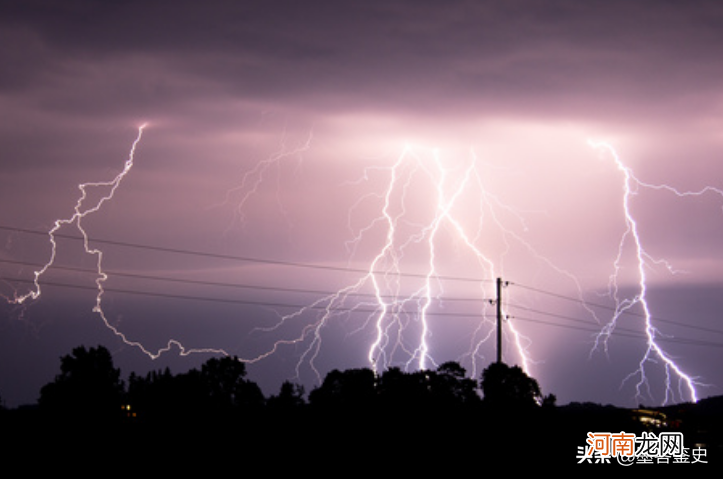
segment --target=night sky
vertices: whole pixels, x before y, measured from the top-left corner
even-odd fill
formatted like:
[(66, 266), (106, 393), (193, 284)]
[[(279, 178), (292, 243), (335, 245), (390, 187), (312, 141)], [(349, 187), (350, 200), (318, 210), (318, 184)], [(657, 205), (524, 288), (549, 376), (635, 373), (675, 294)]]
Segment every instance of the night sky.
[[(430, 367), (456, 360), (476, 379), (495, 356), (495, 279), (503, 278), (504, 360), (522, 366), (561, 404), (582, 400), (628, 406), (692, 400), (685, 378), (695, 378), (697, 399), (723, 393), (720, 363), (723, 350), (723, 82), (723, 3), (716, 1), (296, 1), (0, 1), (0, 295), (0, 396), (8, 407), (36, 402), (40, 388), (59, 372), (59, 358), (78, 346), (106, 345), (124, 376), (168, 367), (181, 373), (220, 353), (238, 356), (268, 396), (288, 379), (313, 388), (328, 370), (361, 367)], [(52, 258), (49, 231), (58, 219), (71, 219), (84, 183), (109, 182), (121, 174), (144, 124), (128, 171), (109, 200), (81, 221), (91, 249), (101, 251), (105, 293), (97, 312), (98, 254), (85, 254), (76, 222), (57, 229), (55, 263), (39, 277), (40, 296), (17, 305), (15, 299), (35, 290), (34, 274)], [(110, 192), (108, 185), (88, 188), (84, 208)], [(647, 341), (646, 315), (668, 363)]]

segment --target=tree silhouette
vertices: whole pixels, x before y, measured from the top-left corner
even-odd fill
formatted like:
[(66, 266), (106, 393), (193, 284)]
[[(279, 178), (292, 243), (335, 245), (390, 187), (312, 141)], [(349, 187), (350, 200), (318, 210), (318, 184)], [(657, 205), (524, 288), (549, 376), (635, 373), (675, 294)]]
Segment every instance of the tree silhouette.
[(220, 358), (212, 358), (202, 365), (200, 374), (207, 396), (208, 406), (217, 411), (221, 411), (238, 408), (250, 408), (263, 406), (265, 400), (260, 389), (256, 384), (245, 379), (246, 373), (245, 364), (239, 361), (237, 357), (224, 357)]
[(173, 415), (175, 410), (179, 410), (178, 391), (176, 378), (172, 374), (169, 367), (162, 371), (152, 371), (143, 376), (131, 373), (129, 377), (128, 390), (128, 401), (140, 420), (145, 421), (152, 418), (156, 420), (164, 419)]
[(315, 422), (309, 422), (309, 409), (304, 397), (304, 387), (285, 380), (281, 386), (278, 394), (270, 396), (266, 402), (265, 425), (262, 429), (263, 433), (277, 444), (292, 445), (299, 430), (307, 430), (319, 424)]
[(83, 418), (108, 419), (118, 417), (124, 390), (124, 385), (120, 378), (120, 369), (115, 368), (109, 351), (103, 346), (87, 349), (83, 346), (73, 349), (72, 354), (61, 357), (61, 371), (54, 381), (43, 386), (40, 392), (39, 407), (57, 417), (62, 415), (68, 418), (79, 419)]
[[(258, 385), (247, 379), (246, 365), (235, 357), (213, 357), (199, 367), (174, 376), (169, 369), (149, 372), (144, 377), (131, 372), (127, 393), (108, 350), (101, 346), (89, 349), (80, 346), (61, 359), (61, 370), (54, 381), (41, 388), (39, 410), (54, 413), (45, 417), (66, 417), (73, 421), (85, 418), (88, 427), (105, 418), (128, 419), (116, 422), (120, 427), (103, 427), (104, 431), (133, 433), (136, 439), (148, 433), (155, 439), (161, 431), (168, 438), (195, 435), (199, 437), (224, 429), (241, 430), (249, 441), (269, 441), (294, 447), (298, 444), (298, 431), (313, 432), (313, 439), (331, 448), (367, 441), (370, 436), (381, 437), (401, 431), (408, 437), (423, 437), (431, 430), (450, 435), (473, 433), (483, 423), (487, 439), (483, 446), (490, 448), (501, 441), (509, 441), (549, 417), (549, 408), (537, 408), (543, 401), (537, 381), (527, 376), (518, 366), (510, 367), (504, 364), (492, 364), (482, 374), (480, 382), (466, 376), (466, 370), (455, 362), (445, 362), (433, 370), (404, 371), (396, 366), (379, 373), (367, 368), (331, 371), (309, 395), (306, 404), (303, 387), (285, 380), (277, 394), (266, 399)], [(554, 395), (544, 399), (547, 405), (554, 406)], [(120, 404), (130, 404), (131, 409), (123, 413)], [(515, 414), (499, 414), (499, 407), (508, 412), (515, 410)], [(480, 397), (480, 384), (485, 397)]]
[(480, 398), (477, 392), (478, 388), (478, 383), (473, 379), (466, 377), (466, 371), (459, 363), (450, 361), (442, 364), (437, 368), (436, 373), (431, 376), (431, 381), (433, 397), (434, 402), (443, 407), (474, 406), (480, 403)]
[(360, 369), (351, 369), (343, 371), (333, 370), (327, 374), (321, 385), (310, 392), (309, 399), (310, 405), (315, 408), (356, 410), (367, 409), (374, 404), (376, 392), (375, 375), (370, 369), (364, 368)]
[(305, 391), (303, 386), (295, 384), (289, 381), (284, 381), (282, 384), (278, 395), (273, 395), (267, 399), (267, 406), (273, 411), (277, 413), (281, 412), (286, 413), (297, 411), (307, 405), (303, 397)]
[(484, 396), (484, 403), (491, 406), (506, 408), (527, 408), (541, 405), (542, 397), (539, 385), (536, 380), (530, 377), (518, 366), (509, 366), (503, 363), (492, 363), (482, 374), (482, 388)]
[(264, 406), (265, 399), (261, 390), (256, 383), (246, 379), (246, 366), (235, 357), (210, 358), (202, 365), (200, 370), (194, 368), (182, 374), (174, 375), (167, 369), (162, 372), (150, 372), (144, 378), (131, 373), (129, 380), (128, 398), (132, 406), (138, 413), (143, 421), (156, 422), (195, 422), (208, 420), (235, 419), (253, 410), (257, 410)]

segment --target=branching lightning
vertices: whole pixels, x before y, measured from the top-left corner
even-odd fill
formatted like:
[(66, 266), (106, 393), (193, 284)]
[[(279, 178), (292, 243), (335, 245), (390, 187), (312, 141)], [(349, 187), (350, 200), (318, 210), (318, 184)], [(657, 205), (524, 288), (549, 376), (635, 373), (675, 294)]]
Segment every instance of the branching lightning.
[[(82, 224), (83, 219), (99, 210), (105, 202), (113, 198), (115, 192), (122, 181), (130, 171), (134, 164), (134, 159), (136, 148), (142, 137), (143, 132), (147, 125), (143, 124), (139, 127), (137, 137), (133, 143), (127, 160), (122, 171), (112, 181), (83, 183), (78, 186), (81, 194), (75, 205), (73, 214), (69, 218), (56, 220), (53, 227), (48, 233), (51, 249), (50, 258), (42, 268), (34, 272), (34, 289), (23, 295), (16, 294), (12, 302), (16, 304), (21, 304), (30, 299), (34, 300), (41, 296), (40, 278), (54, 265), (57, 253), (57, 246), (55, 234), (64, 226), (74, 224), (82, 236), (85, 252), (90, 255), (97, 256), (97, 270), (99, 277), (96, 282), (99, 292), (96, 309), (100, 309), (99, 305), (103, 292), (102, 284), (108, 279), (102, 269), (102, 251), (90, 248), (88, 235)], [(88, 189), (107, 188), (108, 192), (99, 199), (95, 204), (88, 206), (84, 204), (88, 196)]]
[[(105, 292), (104, 283), (109, 279), (103, 268), (103, 251), (90, 245), (91, 241), (82, 221), (100, 210), (104, 204), (113, 198), (118, 188), (134, 166), (135, 154), (147, 124), (143, 124), (138, 129), (137, 137), (133, 142), (127, 159), (121, 172), (109, 181), (80, 183), (78, 187), (81, 193), (75, 205), (72, 215), (67, 218), (55, 220), (54, 225), (48, 232), (49, 240), (51, 246), (50, 257), (43, 267), (34, 272), (33, 289), (21, 296), (16, 292), (13, 298), (7, 298), (9, 303), (21, 305), (30, 300), (36, 300), (42, 295), (41, 279), (54, 265), (57, 255), (57, 246), (56, 235), (61, 228), (74, 225), (81, 235), (85, 254), (95, 257), (95, 270), (97, 275), (95, 282), (97, 289), (95, 304), (92, 311), (100, 317), (106, 327), (127, 345), (138, 348), (153, 359), (175, 347), (179, 348), (181, 356), (197, 352), (225, 353), (220, 350), (209, 350), (187, 349), (179, 342), (171, 339), (166, 346), (154, 353), (146, 349), (140, 342), (131, 340), (108, 320), (102, 306), (102, 300)], [(89, 196), (91, 191), (100, 191), (100, 196), (97, 201), (88, 203)]]
[[(306, 361), (320, 379), (320, 374), (314, 364), (322, 345), (322, 330), (334, 317), (363, 314), (365, 318), (350, 334), (358, 334), (366, 330), (371, 337), (366, 360), (372, 369), (379, 371), (394, 365), (422, 369), (435, 365), (430, 339), (433, 334), (431, 309), (441, 302), (444, 290), (438, 255), (440, 238), (446, 232), (455, 238), (478, 262), (481, 273), (477, 281), (481, 291), (478, 325), (470, 337), (470, 348), (466, 356), (472, 358), (473, 368), (481, 354), (482, 345), (494, 335), (495, 324), (486, 313), (495, 276), (495, 263), (476, 246), (483, 228), (479, 225), (473, 236), (466, 230), (458, 211), (464, 194), (481, 194), (483, 206), (491, 210), (498, 206), (496, 200), (485, 192), (482, 182), (479, 162), (473, 153), (464, 161), (445, 162), (437, 151), (423, 155), (406, 146), (391, 166), (372, 166), (365, 170), (363, 178), (353, 183), (358, 185), (368, 182), (371, 176), (383, 174), (387, 178), (380, 192), (364, 194), (350, 210), (349, 226), (353, 237), (347, 244), (353, 257), (365, 236), (379, 237), (380, 244), (363, 274), (349, 285), (312, 303), (308, 307), (280, 317), (279, 322), (264, 331), (275, 331), (313, 309), (323, 311), (294, 338), (276, 341), (270, 350), (249, 361), (254, 362), (275, 353), (282, 345), (307, 344), (297, 366), (297, 372)], [(379, 204), (379, 214), (361, 229), (352, 227), (351, 215), (366, 200)], [(527, 371), (530, 361), (525, 339), (510, 322), (504, 329), (505, 335), (510, 337), (515, 353)], [(420, 201), (413, 193), (424, 187), (432, 206), (418, 205)], [(359, 301), (359, 294), (369, 290), (372, 300)], [(425, 258), (416, 264), (414, 258)], [(493, 222), (499, 222), (493, 213)]]
[[(280, 168), (280, 163), (287, 159), (295, 159), (300, 163), (303, 153), (309, 149), (314, 134), (310, 132), (306, 140), (297, 145), (288, 146), (288, 138), (284, 134), (278, 146), (278, 149), (245, 173), (239, 185), (227, 191), (225, 199), (221, 206), (235, 202), (233, 223), (229, 226), (229, 230), (235, 226), (244, 226), (246, 222), (246, 205), (250, 198), (257, 193), (260, 185), (265, 181), (271, 170)], [(277, 185), (277, 203), (282, 212), (284, 208), (279, 193), (282, 189), (281, 185)]]
[[(513, 241), (521, 245), (531, 255), (571, 281), (577, 288), (582, 307), (599, 322), (598, 314), (582, 299), (582, 290), (575, 276), (541, 255), (519, 234), (504, 225), (498, 213), (503, 210), (516, 214), (485, 188), (479, 161), (473, 153), (464, 162), (446, 163), (437, 151), (424, 156), (412, 147), (406, 147), (390, 167), (378, 166), (366, 168), (362, 179), (352, 183), (358, 185), (370, 182), (372, 176), (387, 175), (383, 190), (363, 195), (351, 209), (349, 222), (352, 238), (347, 245), (354, 255), (363, 238), (381, 230), (381, 243), (363, 275), (350, 285), (280, 319), (279, 323), (266, 330), (275, 331), (288, 322), (298, 319), (311, 308), (322, 308), (322, 313), (295, 338), (275, 342), (273, 348), (253, 361), (275, 353), (280, 346), (290, 344), (307, 344), (297, 366), (297, 374), (305, 360), (320, 378), (314, 363), (321, 349), (323, 329), (334, 317), (373, 310), (353, 333), (372, 330), (366, 359), (374, 370), (382, 370), (394, 365), (423, 369), (435, 364), (431, 340), (435, 325), (430, 315), (431, 307), (443, 301), (443, 283), (438, 255), (440, 237), (446, 232), (476, 258), (479, 266), (482, 297), (491, 298), (488, 286), (497, 276), (503, 253), (493, 260), (480, 246), (483, 230), (493, 228), (500, 232), (506, 243)], [(632, 199), (641, 188), (667, 191), (681, 197), (714, 194), (723, 197), (723, 191), (709, 186), (697, 191), (680, 191), (668, 185), (655, 185), (641, 181), (623, 163), (609, 144), (591, 143), (593, 147), (608, 151), (624, 178), (623, 209), (626, 229), (620, 241), (610, 280), (611, 297), (616, 301), (613, 316), (596, 337), (593, 351), (601, 347), (608, 352), (608, 342), (622, 316), (636, 308), (642, 309), (645, 325), (646, 348), (636, 370), (622, 382), (636, 378), (636, 393), (639, 398), (646, 393), (651, 397), (648, 369), (654, 364), (661, 364), (665, 374), (665, 405), (674, 398), (677, 381), (677, 396), (697, 401), (699, 380), (688, 374), (660, 345), (661, 331), (655, 326), (647, 296), (648, 282), (646, 271), (650, 267), (663, 265), (672, 272), (672, 267), (667, 261), (653, 259), (644, 248), (639, 225), (631, 206)], [(464, 356), (472, 359), (473, 375), (477, 375), (476, 360), (497, 329), (485, 310), (481, 308), (477, 327), (471, 336), (469, 348)], [(623, 298), (619, 282), (624, 252), (631, 246), (635, 253), (638, 291), (632, 298)], [(508, 321), (503, 329), (525, 371), (529, 372), (531, 359), (527, 346), (531, 342), (516, 329), (514, 321)], [(469, 200), (468, 193), (483, 205), (476, 230), (471, 235), (455, 208)], [(375, 201), (380, 205), (378, 216), (361, 228), (352, 228), (351, 215), (362, 203)], [(414, 187), (426, 183), (428, 196), (433, 196), (432, 206), (418, 206), (413, 198)], [(359, 301), (357, 295), (369, 287), (375, 301)], [(407, 261), (409, 256), (420, 257), (420, 248), (424, 250), (424, 264)], [(407, 275), (414, 270), (419, 281), (413, 287)], [(425, 220), (419, 220), (418, 209), (427, 207), (427, 215)]]
[[(622, 205), (626, 228), (619, 243), (617, 256), (614, 262), (614, 271), (610, 278), (610, 293), (615, 302), (614, 314), (596, 338), (593, 350), (603, 347), (608, 352), (608, 342), (622, 315), (634, 308), (638, 307), (642, 310), (646, 340), (646, 348), (636, 370), (626, 377), (624, 381), (636, 378), (636, 397), (643, 397), (643, 390), (651, 397), (650, 386), (647, 371), (650, 364), (662, 363), (665, 375), (665, 396), (663, 405), (674, 399), (675, 388), (673, 384), (678, 383), (678, 395), (696, 402), (698, 398), (697, 386), (701, 386), (697, 379), (685, 372), (659, 344), (661, 333), (654, 323), (647, 295), (648, 289), (647, 270), (654, 265), (663, 265), (672, 272), (672, 266), (665, 260), (655, 259), (645, 250), (638, 221), (633, 213), (631, 201), (641, 188), (667, 191), (679, 197), (698, 196), (709, 193), (723, 197), (723, 190), (712, 187), (706, 187), (697, 191), (680, 191), (668, 185), (653, 185), (639, 180), (630, 168), (624, 164), (613, 147), (609, 143), (588, 141), (590, 145), (607, 153), (623, 177), (623, 192)], [(621, 297), (619, 274), (622, 268), (623, 254), (627, 247), (633, 248), (638, 281), (636, 294), (632, 297)]]
[[(376, 373), (395, 366), (423, 370), (437, 365), (433, 335), (441, 326), (434, 317), (448, 300), (448, 282), (465, 281), (475, 285), (479, 303), (466, 352), (460, 356), (472, 364), (471, 376), (479, 374), (477, 367), (496, 332), (496, 323), (490, 314), (495, 280), (503, 273), (502, 265), (512, 242), (521, 245), (525, 251), (574, 283), (582, 299), (582, 290), (574, 275), (558, 267), (537, 252), (522, 236), (504, 223), (503, 216), (516, 218), (526, 230), (522, 216), (499, 200), (485, 185), (485, 169), (473, 151), (452, 161), (435, 151), (406, 146), (388, 165), (366, 167), (362, 178), (348, 184), (369, 189), (349, 208), (348, 227), (352, 237), (346, 244), (352, 263), (362, 261), (363, 267), (347, 270), (355, 275), (347, 285), (286, 314), (279, 314), (273, 324), (256, 330), (278, 337), (265, 351), (239, 360), (253, 364), (278, 353), (285, 346), (301, 349), (296, 366), (297, 378), (306, 364), (320, 381), (322, 375), (316, 364), (322, 350), (325, 329), (333, 320), (354, 318), (356, 322), (347, 334), (364, 336), (368, 342), (365, 360)], [(596, 335), (591, 354), (598, 350), (609, 351), (609, 342), (624, 314), (641, 310), (646, 344), (637, 368), (622, 381), (635, 381), (636, 397), (651, 396), (650, 371), (656, 364), (662, 367), (665, 378), (665, 405), (680, 396), (697, 402), (699, 379), (687, 373), (659, 343), (663, 336), (655, 323), (648, 298), (648, 269), (661, 265), (672, 271), (672, 264), (652, 257), (645, 249), (640, 222), (633, 211), (633, 198), (643, 189), (663, 191), (681, 197), (711, 194), (723, 197), (723, 190), (707, 186), (697, 191), (681, 191), (668, 185), (655, 185), (639, 180), (610, 144), (592, 141), (589, 145), (611, 158), (622, 178), (622, 209), (625, 226), (609, 280), (610, 296), (615, 304), (612, 317)], [(96, 297), (92, 310), (117, 338), (154, 359), (175, 348), (184, 356), (194, 353), (230, 354), (221, 349), (192, 349), (171, 338), (164, 348), (153, 351), (127, 336), (108, 319), (102, 305), (108, 275), (103, 269), (104, 252), (94, 246), (82, 222), (109, 201), (134, 166), (135, 155), (146, 126), (141, 124), (122, 171), (111, 180), (78, 184), (80, 195), (69, 217), (56, 220), (49, 232), (50, 259), (34, 273), (31, 291), (5, 299), (11, 304), (22, 305), (41, 296), (44, 275), (55, 265), (60, 228), (74, 226), (81, 235), (85, 254), (94, 258)], [(269, 171), (290, 157), (298, 158), (310, 148), (312, 134), (301, 145), (290, 147), (283, 141), (279, 150), (247, 172), (239, 186), (228, 191), (224, 205), (239, 197), (234, 216), (242, 224), (249, 199), (257, 193)], [(515, 358), (529, 375), (532, 361), (528, 347), (531, 342), (518, 330), (514, 321), (506, 321), (502, 330)], [(445, 276), (450, 243), (474, 261), (474, 277)], [(626, 298), (621, 277), (626, 253), (633, 252), (636, 293)], [(375, 213), (361, 226), (355, 225), (355, 213), (371, 205)], [(486, 243), (489, 230), (494, 230), (501, 243), (494, 248)], [(373, 244), (370, 258), (360, 260), (362, 245)], [(582, 306), (599, 321), (599, 317), (581, 299)], [(285, 333), (287, 327), (297, 333)]]

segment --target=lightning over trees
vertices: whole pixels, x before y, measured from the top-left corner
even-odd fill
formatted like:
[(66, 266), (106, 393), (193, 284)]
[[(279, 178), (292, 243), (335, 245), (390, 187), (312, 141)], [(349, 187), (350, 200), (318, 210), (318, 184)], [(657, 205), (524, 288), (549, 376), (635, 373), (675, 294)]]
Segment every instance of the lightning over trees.
[[(146, 125), (141, 125), (122, 171), (109, 181), (82, 183), (72, 215), (56, 220), (47, 235), (50, 245), (50, 258), (34, 270), (29, 291), (5, 297), (9, 304), (21, 306), (40, 297), (49, 269), (82, 270), (55, 264), (60, 238), (71, 238), (61, 229), (72, 227), (94, 267), (85, 271), (93, 276), (95, 298), (92, 310), (115, 337), (153, 360), (175, 349), (181, 357), (200, 352), (224, 357), (243, 364), (256, 364), (278, 355), (293, 353), (294, 380), (310, 372), (321, 383), (324, 372), (320, 362), (328, 343), (328, 332), (341, 323), (347, 337), (363, 350), (360, 359), (377, 379), (388, 370), (427, 371), (450, 359), (443, 343), (449, 328), (466, 328), (463, 340), (455, 343), (457, 357), (475, 378), (494, 355), (496, 342), (497, 362), (502, 364), (502, 343), (507, 361), (519, 364), (522, 372), (529, 375), (536, 362), (531, 352), (536, 337), (525, 334), (524, 319), (508, 313), (509, 308), (554, 318), (555, 313), (521, 304), (514, 295), (501, 295), (502, 287), (525, 285), (507, 270), (510, 258), (520, 253), (574, 287), (579, 305), (597, 327), (590, 352), (609, 352), (612, 338), (626, 329), (622, 322), (636, 317), (642, 324), (643, 352), (634, 370), (622, 381), (634, 383), (636, 398), (654, 396), (650, 371), (654, 368), (663, 369), (663, 404), (680, 398), (697, 401), (702, 381), (683, 368), (682, 363), (663, 347), (667, 337), (652, 311), (648, 273), (653, 268), (673, 269), (668, 261), (654, 258), (646, 248), (643, 221), (636, 215), (634, 199), (645, 190), (654, 190), (680, 197), (715, 195), (723, 199), (723, 191), (710, 186), (691, 192), (641, 181), (607, 143), (590, 143), (606, 159), (611, 159), (623, 188), (616, 217), (624, 226), (610, 269), (608, 297), (613, 304), (610, 320), (602, 324), (596, 305), (583, 300), (583, 288), (573, 273), (557, 266), (534, 247), (520, 212), (504, 202), (490, 185), (494, 182), (492, 168), (471, 149), (462, 154), (408, 145), (393, 155), (363, 166), (358, 178), (338, 186), (358, 193), (351, 205), (345, 204), (347, 265), (284, 260), (274, 257), (233, 256), (91, 238), (83, 221), (110, 201), (132, 168)], [(187, 300), (225, 302), (273, 311), (248, 334), (254, 346), (229, 353), (229, 348), (192, 348), (171, 337), (163, 347), (154, 350), (107, 318), (102, 301), (109, 291)], [(169, 253), (227, 262), (246, 262), (279, 269), (292, 268), (346, 275), (330, 287), (259, 285), (247, 278), (238, 283), (172, 278), (159, 275), (110, 271), (105, 268), (103, 245), (112, 243), (155, 253)], [(228, 191), (221, 206), (233, 208), (234, 224), (243, 224), (255, 198), (265, 186), (271, 171), (292, 163), (297, 169), (312, 153), (311, 133), (296, 145), (284, 139), (276, 152), (247, 170), (240, 185)], [(142, 279), (194, 287), (233, 288), (299, 297), (304, 300), (235, 299), (107, 288), (105, 284), (112, 274), (131, 279)], [(281, 182), (273, 184), (276, 202), (286, 216), (281, 200)], [(623, 270), (634, 275), (634, 293), (623, 281)]]
[[(668, 185), (654, 185), (640, 181), (629, 167), (624, 164), (613, 147), (607, 143), (597, 142), (590, 142), (591, 146), (604, 152), (606, 157), (610, 157), (623, 178), (623, 189), (622, 204), (625, 229), (619, 243), (618, 252), (613, 265), (613, 272), (610, 277), (610, 295), (615, 302), (615, 309), (611, 319), (602, 329), (595, 341), (594, 349), (602, 348), (606, 350), (610, 335), (616, 328), (621, 317), (626, 312), (639, 307), (642, 312), (647, 345), (637, 367), (625, 380), (637, 378), (636, 386), (637, 396), (641, 397), (646, 393), (651, 396), (647, 370), (654, 364), (662, 365), (665, 376), (665, 392), (663, 404), (670, 402), (675, 396), (676, 392), (694, 402), (698, 400), (697, 386), (701, 385), (697, 378), (685, 372), (672, 356), (664, 350), (660, 343), (660, 338), (664, 335), (654, 323), (648, 297), (648, 269), (661, 264), (669, 270), (673, 269), (667, 261), (653, 258), (646, 250), (642, 237), (639, 223), (633, 211), (632, 198), (643, 188), (656, 189), (670, 192), (679, 197), (688, 196), (699, 196), (709, 192), (723, 197), (723, 191), (710, 187), (695, 191), (682, 192)], [(632, 297), (625, 297), (621, 291), (620, 272), (623, 267), (623, 257), (627, 248), (632, 249), (634, 265), (637, 275), (637, 290)]]
[(54, 266), (57, 255), (58, 244), (56, 237), (64, 226), (74, 226), (81, 235), (84, 253), (95, 259), (95, 277), (96, 292), (95, 303), (92, 311), (100, 317), (103, 323), (112, 333), (126, 344), (139, 349), (153, 360), (174, 347), (180, 348), (182, 356), (196, 352), (210, 352), (220, 354), (225, 353), (221, 350), (211, 349), (197, 350), (187, 349), (178, 341), (170, 339), (166, 347), (154, 352), (145, 348), (142, 342), (130, 339), (106, 317), (102, 302), (105, 292), (104, 285), (108, 278), (103, 265), (104, 254), (102, 250), (91, 246), (91, 240), (83, 224), (83, 220), (101, 210), (102, 206), (112, 199), (123, 181), (133, 168), (135, 161), (135, 154), (147, 125), (145, 123), (138, 127), (137, 136), (133, 142), (127, 159), (122, 170), (112, 180), (82, 183), (77, 186), (81, 193), (74, 207), (73, 214), (67, 218), (56, 219), (54, 225), (48, 232), (49, 241), (51, 247), (49, 260), (39, 269), (35, 270), (33, 282), (34, 288), (24, 294), (20, 294), (16, 291), (13, 298), (6, 298), (9, 304), (22, 305), (27, 301), (38, 299), (42, 294), (41, 280), (48, 270)]

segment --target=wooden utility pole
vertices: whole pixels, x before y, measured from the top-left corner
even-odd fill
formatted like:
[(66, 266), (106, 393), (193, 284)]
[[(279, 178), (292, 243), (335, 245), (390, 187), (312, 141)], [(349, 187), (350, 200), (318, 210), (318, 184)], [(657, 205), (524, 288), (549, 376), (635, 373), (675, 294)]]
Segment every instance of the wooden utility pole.
[(498, 277), (496, 283), (496, 287), (497, 331), (497, 363), (502, 363), (502, 296), (502, 279)]

